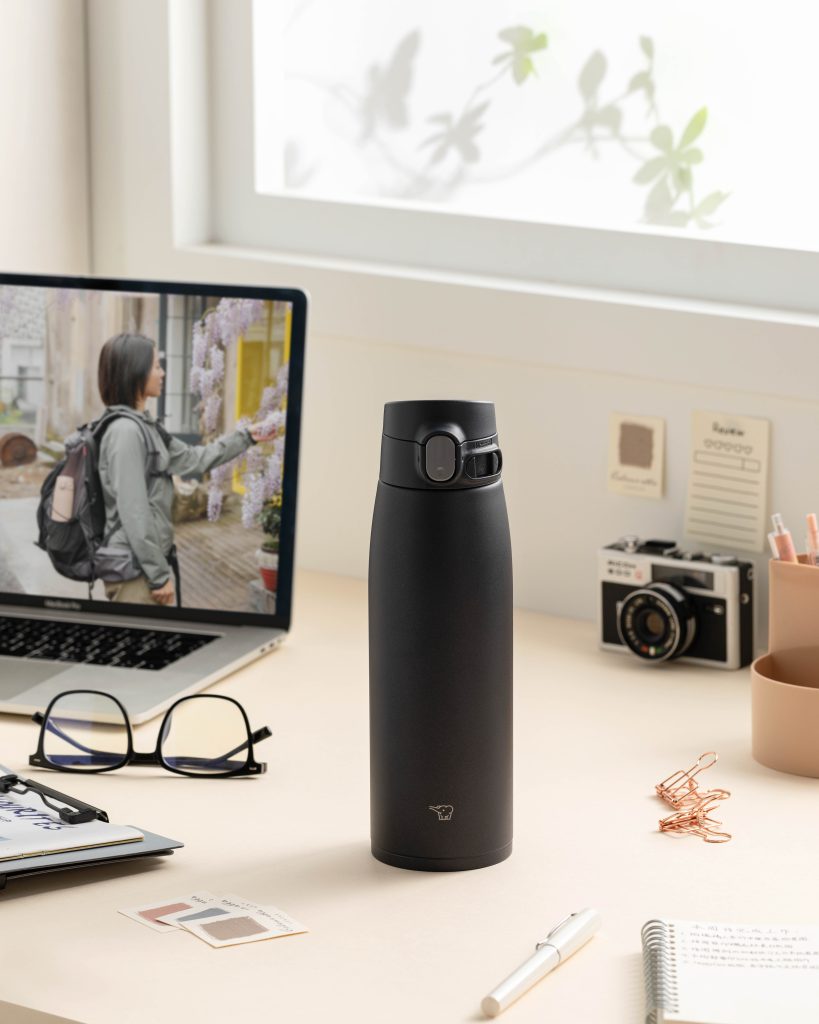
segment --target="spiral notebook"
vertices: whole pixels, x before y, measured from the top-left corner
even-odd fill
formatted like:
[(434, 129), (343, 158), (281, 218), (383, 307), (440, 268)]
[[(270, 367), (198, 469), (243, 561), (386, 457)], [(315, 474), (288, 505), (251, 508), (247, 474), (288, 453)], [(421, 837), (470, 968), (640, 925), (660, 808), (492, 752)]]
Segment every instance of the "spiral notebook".
[(674, 920), (652, 920), (643, 925), (642, 934), (647, 1024), (769, 1024), (773, 1021), (819, 1018), (819, 926), (736, 925)]

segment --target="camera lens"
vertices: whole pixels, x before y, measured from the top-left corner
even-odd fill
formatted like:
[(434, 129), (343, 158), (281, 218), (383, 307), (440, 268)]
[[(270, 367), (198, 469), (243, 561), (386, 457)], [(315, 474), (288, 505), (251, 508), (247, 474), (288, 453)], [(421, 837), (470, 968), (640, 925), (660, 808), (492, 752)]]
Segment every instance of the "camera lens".
[(694, 637), (696, 624), (691, 604), (684, 590), (667, 582), (657, 582), (632, 592), (619, 606), (617, 624), (621, 640), (632, 651), (641, 658), (657, 662), (679, 657), (688, 649)]
[(635, 617), (635, 629), (637, 634), (644, 643), (654, 645), (660, 644), (668, 632), (669, 620), (652, 607), (641, 609)]

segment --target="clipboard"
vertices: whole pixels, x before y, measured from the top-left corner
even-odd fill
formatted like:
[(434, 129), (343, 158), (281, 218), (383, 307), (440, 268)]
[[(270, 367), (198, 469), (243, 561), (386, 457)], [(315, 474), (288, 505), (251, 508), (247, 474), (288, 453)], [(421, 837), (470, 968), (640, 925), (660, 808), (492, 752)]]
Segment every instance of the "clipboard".
[(185, 846), (181, 842), (141, 830), (144, 837), (139, 843), (93, 848), (65, 853), (21, 858), (14, 861), (4, 862), (0, 868), (0, 894), (7, 883), (16, 879), (65, 870), (138, 860), (145, 857), (170, 856), (174, 850)]
[[(93, 846), (67, 851), (24, 856), (0, 862), (0, 893), (9, 880), (63, 870), (136, 860), (151, 856), (164, 856), (185, 845), (178, 841), (139, 829), (143, 838), (137, 842)], [(22, 778), (11, 773), (0, 764), (0, 793), (14, 793), (18, 795), (28, 792), (37, 794), (47, 808), (68, 824), (79, 824), (96, 819), (107, 823), (109, 819), (105, 811), (32, 780)]]

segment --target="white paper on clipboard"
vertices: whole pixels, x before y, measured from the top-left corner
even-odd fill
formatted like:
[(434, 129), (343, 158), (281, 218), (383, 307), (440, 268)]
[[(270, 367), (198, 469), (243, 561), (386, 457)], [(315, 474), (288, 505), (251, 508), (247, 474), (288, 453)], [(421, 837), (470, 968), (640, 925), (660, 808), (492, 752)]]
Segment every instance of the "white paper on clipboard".
[(685, 533), (696, 541), (719, 545), (726, 549), (757, 551), (764, 550), (766, 537), (770, 423), (765, 419), (697, 411), (693, 413), (691, 456), (685, 523)]

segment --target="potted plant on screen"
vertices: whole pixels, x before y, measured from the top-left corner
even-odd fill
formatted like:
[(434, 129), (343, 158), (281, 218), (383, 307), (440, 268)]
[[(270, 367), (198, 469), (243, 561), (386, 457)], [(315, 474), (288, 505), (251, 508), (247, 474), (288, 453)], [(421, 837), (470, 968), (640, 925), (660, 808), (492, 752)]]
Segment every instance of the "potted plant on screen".
[(281, 496), (279, 493), (265, 503), (259, 516), (259, 520), (264, 536), (261, 547), (257, 551), (257, 561), (264, 586), (269, 591), (275, 592), (277, 588), (277, 583), (279, 559), (279, 549), (281, 522)]

